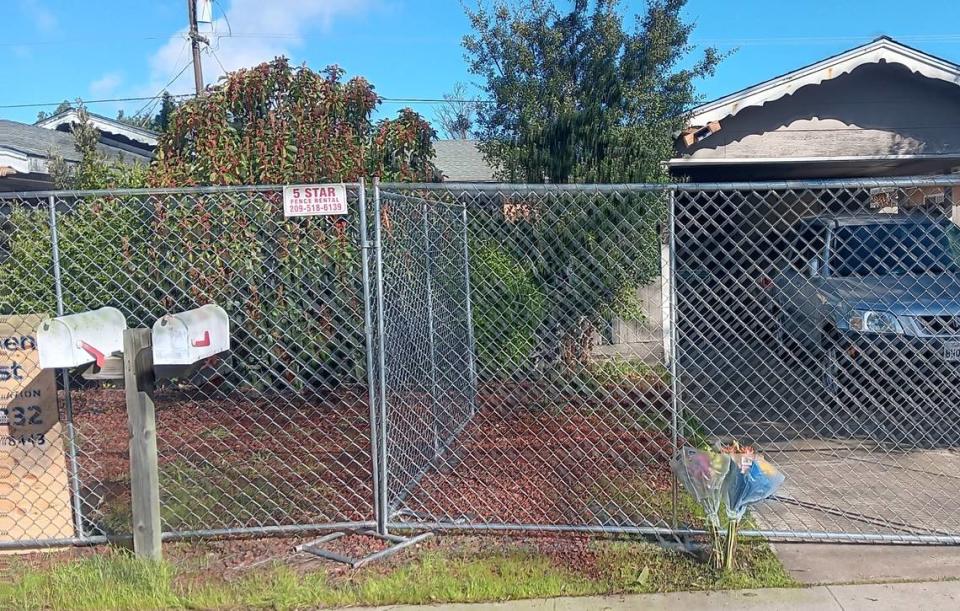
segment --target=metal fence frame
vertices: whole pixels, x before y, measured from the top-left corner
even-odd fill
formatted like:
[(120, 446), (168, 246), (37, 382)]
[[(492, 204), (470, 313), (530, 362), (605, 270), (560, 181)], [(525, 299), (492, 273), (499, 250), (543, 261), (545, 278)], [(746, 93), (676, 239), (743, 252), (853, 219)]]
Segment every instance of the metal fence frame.
[[(357, 196), (358, 233), (355, 246), (359, 249), (363, 307), (362, 311), (369, 428), (368, 443), (373, 498), (368, 519), (296, 524), (193, 529), (163, 532), (163, 540), (236, 535), (292, 534), (323, 530), (375, 529), (379, 532), (431, 529), (436, 530), (503, 532), (565, 532), (670, 536), (696, 535), (703, 531), (680, 526), (677, 515), (678, 491), (673, 483), (670, 524), (656, 525), (566, 523), (530, 523), (521, 521), (397, 519), (398, 499), (389, 489), (390, 458), (389, 401), (388, 373), (391, 364), (386, 342), (390, 306), (384, 284), (385, 271), (382, 212), (384, 200), (422, 206), (427, 301), (432, 410), (443, 409), (437, 402), (434, 290), (431, 273), (436, 264), (427, 207), (438, 205), (443, 197), (453, 199), (452, 208), (462, 224), (463, 236), (456, 257), (463, 261), (466, 299), (461, 305), (469, 323), (464, 341), (469, 355), (469, 415), (446, 440), (440, 440), (441, 446), (451, 446), (478, 412), (476, 349), (473, 321), (469, 225), (472, 199), (478, 195), (522, 194), (532, 196), (607, 197), (628, 194), (659, 194), (669, 198), (664, 231), (668, 241), (669, 294), (663, 296), (670, 314), (669, 353), (663, 356), (670, 375), (670, 413), (669, 432), (674, 448), (686, 434), (684, 412), (684, 371), (678, 364), (678, 307), (676, 289), (676, 201), (678, 194), (701, 192), (821, 191), (877, 188), (960, 187), (960, 177), (912, 177), (908, 178), (720, 183), (635, 184), (629, 185), (535, 185), (455, 183), (373, 183), (371, 197), (363, 181), (347, 185)], [(104, 191), (61, 191), (0, 194), (0, 202), (22, 200), (45, 201), (49, 218), (55, 310), (58, 315), (65, 314), (57, 204), (64, 198), (136, 198), (265, 193), (277, 194), (283, 186), (247, 186), (239, 187), (200, 187), (176, 189), (131, 189)], [(71, 499), (75, 532), (73, 537), (0, 543), (0, 550), (95, 544), (126, 538), (122, 535), (103, 535), (87, 532), (84, 525), (70, 377), (64, 370), (62, 378)], [(742, 531), (744, 535), (783, 540), (901, 543), (960, 544), (960, 534), (940, 533), (923, 534), (758, 529)], [(413, 485), (435, 464), (425, 464)], [(449, 447), (434, 447), (437, 457)]]

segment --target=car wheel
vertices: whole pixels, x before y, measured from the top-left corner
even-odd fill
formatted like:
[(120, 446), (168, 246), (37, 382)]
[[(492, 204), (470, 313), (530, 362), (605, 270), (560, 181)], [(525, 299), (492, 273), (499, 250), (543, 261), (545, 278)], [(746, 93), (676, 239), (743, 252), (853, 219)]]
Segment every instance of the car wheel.
[(779, 307), (774, 306), (771, 317), (774, 324), (773, 336), (775, 347), (782, 360), (787, 361), (795, 356), (795, 343), (786, 332), (782, 312)]
[(824, 330), (821, 347), (816, 362), (815, 370), (819, 375), (820, 386), (822, 393), (823, 410), (817, 415), (823, 436), (846, 439), (853, 435), (850, 427), (856, 422), (856, 415), (849, 412), (851, 407), (844, 392), (844, 380), (842, 359), (844, 355), (836, 337), (830, 330)]
[(834, 342), (831, 339), (824, 348), (822, 358), (820, 361), (820, 373), (821, 383), (828, 399), (835, 402), (839, 397), (840, 391), (839, 372), (840, 374), (839, 352)]

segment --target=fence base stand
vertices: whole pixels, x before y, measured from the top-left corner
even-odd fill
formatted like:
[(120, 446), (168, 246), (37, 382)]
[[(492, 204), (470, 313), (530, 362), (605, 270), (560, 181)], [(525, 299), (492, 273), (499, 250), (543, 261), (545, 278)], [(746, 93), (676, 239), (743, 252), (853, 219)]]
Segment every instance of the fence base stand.
[[(427, 532), (408, 537), (389, 534), (380, 534), (373, 530), (366, 529), (362, 530), (339, 531), (331, 533), (311, 542), (295, 546), (295, 551), (308, 553), (329, 560), (345, 564), (355, 569), (374, 561), (388, 557), (405, 548), (428, 539), (434, 536), (434, 532)], [(389, 547), (360, 558), (353, 558), (325, 549), (322, 545), (351, 534), (368, 536), (392, 543)]]

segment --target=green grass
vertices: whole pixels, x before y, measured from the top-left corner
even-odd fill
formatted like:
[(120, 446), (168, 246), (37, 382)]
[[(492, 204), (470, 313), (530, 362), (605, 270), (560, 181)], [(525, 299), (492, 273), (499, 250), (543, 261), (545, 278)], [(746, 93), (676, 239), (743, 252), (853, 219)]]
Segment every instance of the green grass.
[(458, 540), (445, 547), (411, 552), (404, 559), (334, 578), (322, 571), (300, 575), (283, 566), (275, 566), (228, 582), (217, 578), (197, 578), (166, 563), (152, 564), (139, 561), (126, 552), (114, 551), (45, 568), (10, 567), (18, 579), (0, 585), (0, 609), (272, 608), (291, 609), (338, 606), (494, 601), (540, 597), (575, 596), (595, 594), (795, 586), (768, 547), (760, 542), (745, 542), (741, 552), (741, 569), (735, 574), (722, 574), (688, 556), (641, 542), (597, 540), (590, 545), (597, 566), (588, 574), (578, 573), (521, 544), (507, 544), (494, 551), (470, 553), (457, 552)]
[(128, 554), (117, 551), (64, 564), (45, 570), (13, 567), (9, 574), (17, 576), (14, 580), (0, 584), (0, 607), (7, 609), (101, 609), (168, 608), (180, 605), (181, 601), (171, 589), (174, 571), (168, 564), (153, 564), (137, 561)]
[(617, 357), (592, 360), (585, 370), (595, 382), (601, 384), (645, 383), (649, 384), (658, 382), (666, 385), (670, 383), (670, 374), (662, 364), (650, 365), (641, 359)]
[[(171, 530), (185, 530), (234, 526), (237, 519), (252, 522), (270, 516), (280, 519), (295, 517), (306, 509), (317, 511), (332, 494), (321, 486), (313, 485), (307, 493), (311, 496), (304, 502), (304, 493), (296, 483), (280, 477), (274, 477), (271, 468), (263, 466), (263, 459), (255, 453), (245, 458), (242, 464), (220, 465), (205, 463), (200, 465), (180, 460), (160, 466), (161, 518), (165, 528)], [(130, 532), (131, 510), (129, 498), (122, 496), (107, 501), (102, 509), (103, 517), (99, 524), (108, 534), (125, 534)], [(306, 465), (303, 470), (323, 467)]]
[(777, 587), (793, 587), (798, 585), (786, 572), (773, 552), (765, 542), (755, 541), (741, 541), (737, 554), (738, 570), (727, 573), (713, 569), (709, 564), (694, 560), (687, 555), (679, 552), (665, 550), (652, 545), (644, 545), (616, 543), (609, 545), (602, 557), (602, 573), (610, 576), (608, 583), (611, 590), (635, 593), (664, 592), (683, 590), (709, 590)]

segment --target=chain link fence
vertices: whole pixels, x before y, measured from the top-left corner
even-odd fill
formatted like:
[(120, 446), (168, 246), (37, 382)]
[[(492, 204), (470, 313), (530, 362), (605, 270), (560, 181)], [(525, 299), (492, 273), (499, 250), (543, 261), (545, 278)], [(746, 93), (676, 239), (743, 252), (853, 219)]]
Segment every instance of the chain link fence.
[[(960, 542), (960, 515), (951, 504), (958, 491), (960, 360), (960, 217), (955, 178), (763, 184), (558, 186), (435, 184), (348, 185), (349, 212), (342, 216), (284, 219), (281, 188), (257, 187), (0, 195), (2, 276), (0, 280), (0, 344), (9, 358), (37, 359), (27, 328), (41, 317), (111, 306), (122, 310), (130, 327), (150, 326), (165, 313), (217, 302), (230, 316), (233, 349), (226, 358), (187, 379), (162, 382), (156, 392), (162, 526), (168, 537), (274, 533), (347, 528), (521, 530), (681, 534), (701, 528), (699, 514), (669, 474), (669, 460), (678, 446), (738, 441), (756, 446), (788, 476), (780, 495), (753, 512), (752, 535), (813, 540)], [(7, 432), (0, 468), (0, 547), (95, 542), (129, 533), (130, 503), (126, 413), (122, 382), (86, 380), (75, 371), (23, 382), (0, 366)], [(28, 427), (31, 388), (43, 382), (57, 398), (57, 414)]]

